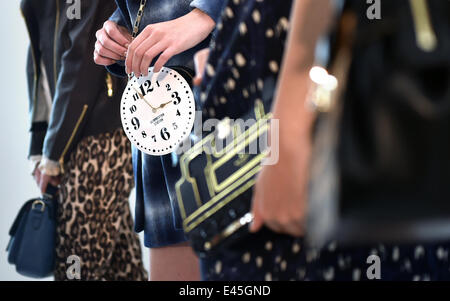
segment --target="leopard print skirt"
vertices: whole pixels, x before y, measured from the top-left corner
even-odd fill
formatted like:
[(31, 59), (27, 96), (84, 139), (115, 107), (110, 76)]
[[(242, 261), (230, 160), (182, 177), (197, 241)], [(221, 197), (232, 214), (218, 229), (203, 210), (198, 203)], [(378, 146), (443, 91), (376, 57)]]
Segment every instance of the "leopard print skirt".
[(72, 264), (68, 258), (72, 255), (78, 256), (80, 264), (80, 272), (81, 280), (147, 280), (147, 274), (143, 266), (140, 242), (138, 237), (133, 228), (128, 199), (130, 192), (134, 186), (130, 143), (121, 129), (111, 133), (107, 133), (84, 138), (78, 145), (71, 155), (70, 159), (65, 166), (66, 171), (62, 179), (60, 202), (58, 208), (58, 221), (57, 232), (55, 280), (68, 280), (67, 271)]

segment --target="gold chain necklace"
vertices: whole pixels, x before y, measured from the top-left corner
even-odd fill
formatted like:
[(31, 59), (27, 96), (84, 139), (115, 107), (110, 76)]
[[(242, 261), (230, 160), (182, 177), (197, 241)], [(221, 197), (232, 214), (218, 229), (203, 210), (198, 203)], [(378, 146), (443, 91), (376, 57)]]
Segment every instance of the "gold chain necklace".
[[(134, 23), (132, 34), (132, 39), (136, 38), (136, 37), (138, 34), (139, 28), (143, 14), (144, 14), (144, 9), (146, 5), (147, 0), (141, 0), (140, 3), (140, 5), (135, 22)], [(128, 79), (129, 81), (132, 77), (131, 73), (129, 74), (128, 75)]]
[(137, 35), (139, 30), (140, 23), (144, 12), (144, 10), (147, 0), (141, 0), (140, 5), (135, 22), (133, 28), (132, 36), (133, 40)]

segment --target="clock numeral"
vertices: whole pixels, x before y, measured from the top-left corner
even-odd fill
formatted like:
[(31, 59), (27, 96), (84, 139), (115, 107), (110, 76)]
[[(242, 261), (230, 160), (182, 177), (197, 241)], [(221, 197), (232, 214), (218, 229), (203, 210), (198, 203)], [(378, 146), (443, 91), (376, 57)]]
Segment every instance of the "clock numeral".
[(159, 81), (156, 81), (157, 86), (160, 87), (160, 85)]
[(170, 84), (166, 84), (166, 87), (167, 91), (171, 91), (171, 87)]
[(136, 92), (133, 96), (133, 100), (136, 101), (139, 99), (139, 96)]
[(147, 133), (145, 131), (141, 131), (143, 132), (141, 133), (143, 138), (147, 138)]
[(141, 85), (140, 87), (141, 93), (143, 96), (147, 96), (145, 95), (147, 94), (144, 88), (144, 85)]
[(172, 124), (175, 131), (176, 130), (178, 129), (178, 124), (177, 126), (176, 122), (172, 122), (174, 123)]
[(149, 93), (153, 91), (155, 89), (152, 86), (152, 84), (150, 80), (146, 80), (140, 87), (140, 89), (142, 93), (143, 96), (145, 96)]
[(130, 107), (130, 111), (132, 114), (136, 112), (137, 108), (135, 105), (133, 105)]
[(138, 130), (140, 127), (140, 123), (138, 118), (134, 117), (131, 121), (132, 125), (134, 126), (134, 130)]
[(155, 143), (157, 141), (156, 138), (155, 134), (154, 136), (153, 134), (152, 138), (154, 141)]
[(181, 101), (181, 97), (180, 99), (178, 92), (173, 92), (172, 94), (172, 98), (175, 99), (173, 103), (175, 104), (173, 105), (178, 105)]
[(162, 128), (160, 133), (162, 138), (162, 139), (166, 141), (170, 139), (170, 134), (167, 130), (167, 128), (163, 127), (165, 128)]
[(181, 116), (181, 114), (179, 110), (177, 109), (176, 117), (177, 116)]

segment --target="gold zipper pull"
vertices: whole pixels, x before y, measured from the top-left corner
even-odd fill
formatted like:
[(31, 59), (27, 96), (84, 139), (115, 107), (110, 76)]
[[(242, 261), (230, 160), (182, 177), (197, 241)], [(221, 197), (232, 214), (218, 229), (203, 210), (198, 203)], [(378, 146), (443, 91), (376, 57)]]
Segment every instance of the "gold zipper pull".
[(107, 90), (108, 97), (112, 97), (114, 94), (113, 88), (113, 84), (111, 76), (109, 73), (107, 73), (106, 78), (106, 83), (108, 91)]
[(88, 105), (85, 104), (83, 107), (82, 112), (78, 120), (66, 145), (60, 157), (59, 161), (61, 172), (62, 173), (64, 173), (64, 159), (70, 147), (81, 124), (84, 119), (88, 109)]
[(64, 174), (65, 172), (64, 163), (64, 159), (62, 156), (59, 160), (60, 170), (61, 174)]
[(410, 4), (414, 21), (416, 36), (416, 41), (419, 48), (426, 52), (431, 52), (437, 48), (437, 38), (432, 26), (429, 9), (426, 0), (410, 0)]

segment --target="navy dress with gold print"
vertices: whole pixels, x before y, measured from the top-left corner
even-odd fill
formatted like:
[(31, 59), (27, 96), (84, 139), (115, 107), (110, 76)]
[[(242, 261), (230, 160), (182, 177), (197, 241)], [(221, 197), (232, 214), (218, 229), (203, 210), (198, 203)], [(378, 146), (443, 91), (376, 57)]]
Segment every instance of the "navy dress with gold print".
[[(450, 245), (448, 241), (423, 244), (398, 245), (394, 244), (379, 244), (349, 248), (345, 248), (332, 241), (320, 250), (308, 247), (303, 240), (277, 234), (264, 228), (259, 233), (250, 236), (236, 247), (221, 250), (218, 254), (201, 259), (202, 276), (203, 280), (240, 280), (253, 281), (276, 280), (370, 280), (368, 269), (372, 262), (367, 263), (369, 256), (376, 255), (380, 260), (381, 280), (450, 280), (450, 260), (449, 255)], [(291, 1), (250, 0), (246, 1), (229, 1), (223, 13), (222, 22), (213, 45), (207, 73), (199, 93), (204, 95), (204, 118), (237, 118), (247, 111), (256, 98), (273, 98), (275, 84), (266, 84), (276, 82), (284, 49)]]

